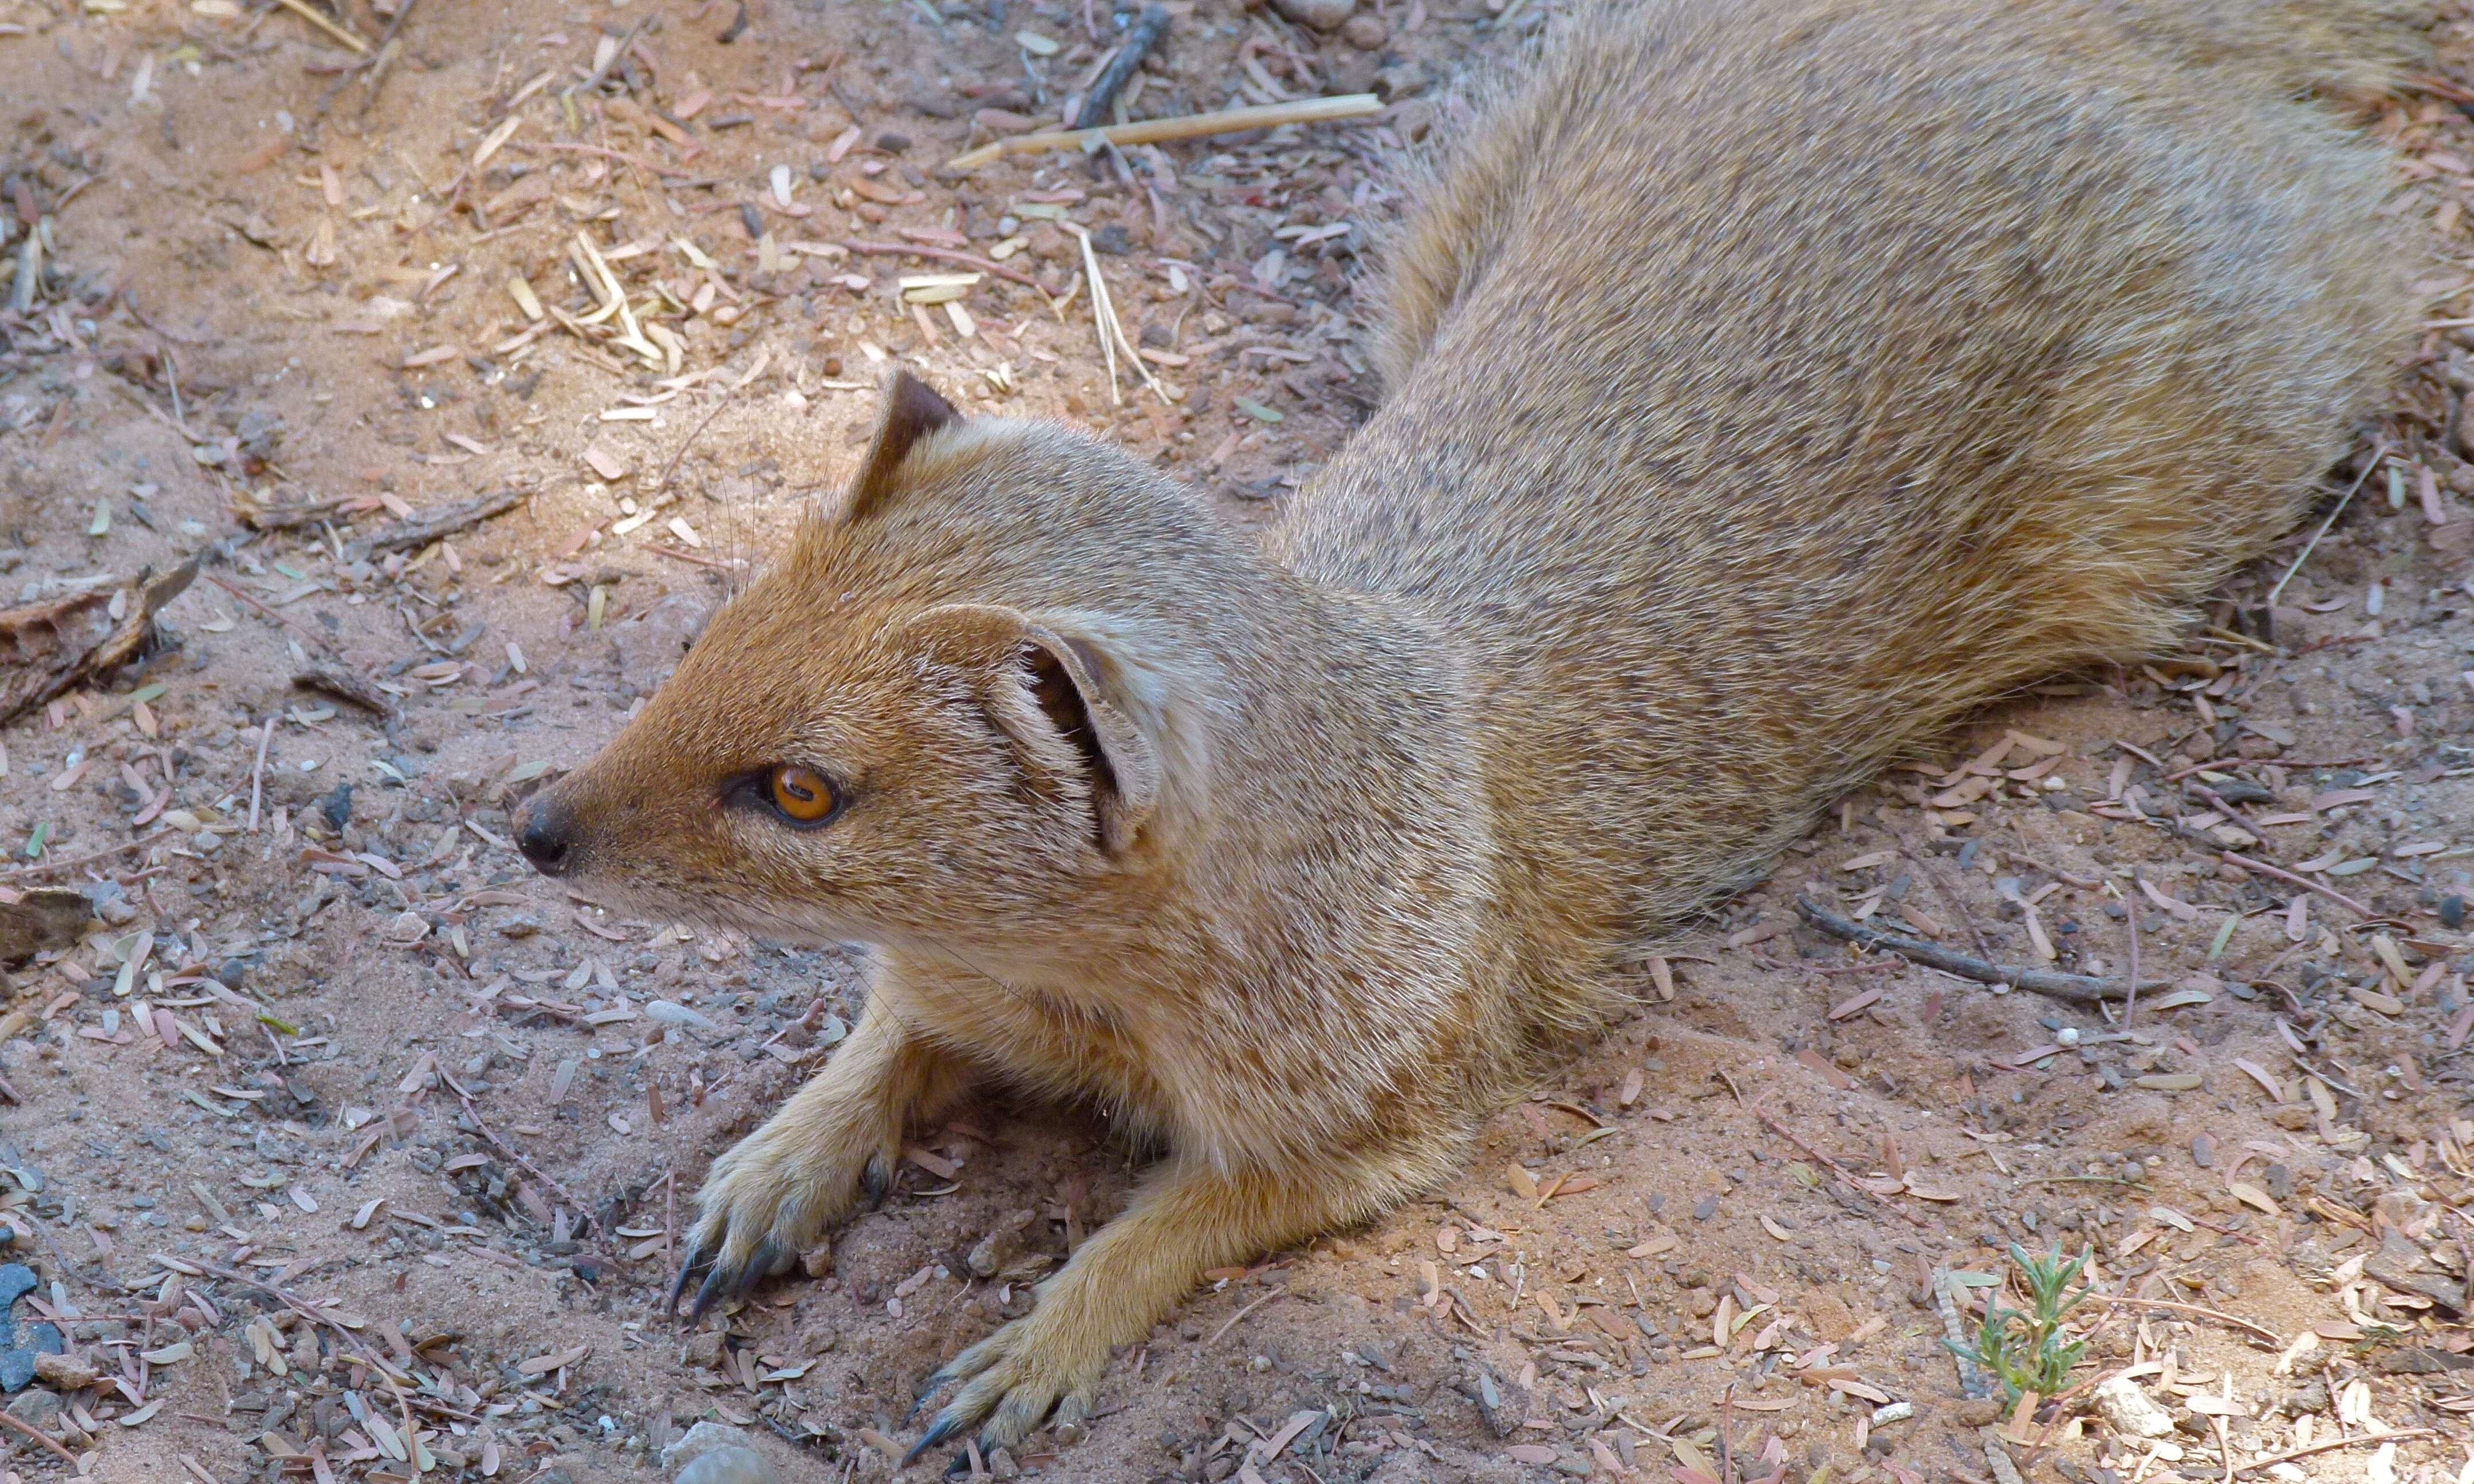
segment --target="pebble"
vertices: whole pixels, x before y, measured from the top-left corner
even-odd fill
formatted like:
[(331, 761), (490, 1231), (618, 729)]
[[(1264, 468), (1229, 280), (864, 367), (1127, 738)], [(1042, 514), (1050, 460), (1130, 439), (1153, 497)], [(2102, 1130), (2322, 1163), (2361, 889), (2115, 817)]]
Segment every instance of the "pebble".
[(60, 1395), (45, 1389), (29, 1389), (11, 1400), (6, 1409), (10, 1416), (47, 1434), (57, 1429), (62, 1411), (62, 1402)]
[(765, 1459), (752, 1448), (736, 1445), (725, 1445), (697, 1456), (676, 1475), (675, 1484), (779, 1484), (779, 1474)]
[[(684, 1434), (662, 1448), (660, 1462), (665, 1471), (677, 1470), (684, 1471), (706, 1454), (727, 1448), (752, 1453), (750, 1434), (744, 1429), (707, 1420), (697, 1422)], [(683, 1472), (677, 1476), (684, 1481), (688, 1475)], [(717, 1353), (718, 1340), (716, 1336), (716, 1350)]]
[(2466, 918), (2466, 899), (2460, 893), (2443, 896), (2438, 905), (2439, 916), (2443, 925), (2452, 930), (2459, 930), (2463, 927)]
[(1356, 15), (1351, 17), (1340, 28), (1343, 38), (1353, 47), (1366, 52), (1378, 52), (1389, 42), (1389, 28), (1385, 21), (1378, 17), (1370, 15)]
[(1286, 18), (1320, 31), (1329, 32), (1339, 28), (1355, 13), (1355, 0), (1273, 0), (1274, 8)]

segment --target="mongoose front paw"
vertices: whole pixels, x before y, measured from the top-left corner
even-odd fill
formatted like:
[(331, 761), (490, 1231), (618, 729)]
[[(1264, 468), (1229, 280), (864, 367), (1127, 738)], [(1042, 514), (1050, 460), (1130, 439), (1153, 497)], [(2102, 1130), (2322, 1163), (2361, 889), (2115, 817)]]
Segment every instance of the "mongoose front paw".
[(689, 1281), (702, 1275), (688, 1317), (699, 1318), (716, 1303), (745, 1295), (761, 1279), (785, 1273), (803, 1252), (858, 1205), (862, 1187), (879, 1200), (889, 1185), (898, 1148), (888, 1131), (874, 1147), (854, 1147), (860, 1140), (818, 1137), (812, 1127), (788, 1117), (787, 1113), (740, 1143), (715, 1163), (698, 1197), (701, 1212), (687, 1240), (684, 1257), (666, 1300), (666, 1311), (674, 1312)]
[(977, 1445), (982, 1454), (1015, 1444), (1051, 1417), (1059, 1427), (1079, 1422), (1092, 1408), (1112, 1347), (1055, 1320), (1060, 1307), (1044, 1305), (962, 1352), (928, 1378), (921, 1390), (922, 1400), (951, 1381), (967, 1381), (904, 1458), (905, 1467), (929, 1449), (952, 1442), (977, 1425)]

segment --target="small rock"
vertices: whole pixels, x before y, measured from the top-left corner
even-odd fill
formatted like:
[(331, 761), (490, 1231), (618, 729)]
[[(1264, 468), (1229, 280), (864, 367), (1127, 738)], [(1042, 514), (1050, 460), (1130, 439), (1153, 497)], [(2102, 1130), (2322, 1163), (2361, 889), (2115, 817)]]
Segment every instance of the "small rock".
[(99, 1374), (93, 1367), (77, 1358), (64, 1354), (37, 1353), (34, 1360), (34, 1378), (63, 1392), (77, 1391), (95, 1384)]
[(42, 951), (75, 945), (85, 923), (95, 915), (94, 906), (85, 894), (77, 890), (42, 888), (28, 891), (16, 901), (0, 904), (0, 963), (15, 964)]
[(350, 782), (339, 782), (334, 790), (319, 801), (319, 813), (332, 832), (340, 834), (350, 822), (352, 814), (353, 788)]
[(1377, 16), (1356, 15), (1349, 18), (1341, 28), (1342, 36), (1352, 46), (1365, 52), (1378, 52), (1389, 42), (1389, 26)]
[(2438, 904), (2438, 912), (2442, 925), (2453, 931), (2463, 929), (2466, 918), (2466, 901), (2464, 896), (2458, 894), (2450, 894), (2442, 897)]
[(736, 1445), (723, 1445), (698, 1455), (676, 1475), (675, 1484), (779, 1484), (779, 1476), (769, 1463), (752, 1448)]
[(2216, 1142), (2212, 1137), (2204, 1133), (2194, 1136), (2191, 1145), (2193, 1159), (2199, 1168), (2213, 1168)]
[(2001, 1397), (1962, 1399), (1954, 1409), (1954, 1415), (1963, 1425), (1974, 1427), (1992, 1425), (2001, 1422), (2009, 1410)]
[(2327, 1413), (2331, 1405), (2331, 1395), (2325, 1381), (2314, 1380), (2287, 1393), (2283, 1403), (2286, 1410), (2295, 1415)]
[(1355, 0), (1273, 0), (1274, 8), (1286, 18), (1320, 31), (1328, 32), (1338, 29), (1355, 13)]
[(1528, 1413), (1530, 1394), (1515, 1383), (1499, 1379), (1491, 1370), (1480, 1366), (1464, 1391), (1475, 1403), (1483, 1420), (1497, 1438), (1509, 1438), (1518, 1432)]
[(2154, 1439), (2171, 1435), (2174, 1429), (2173, 1420), (2129, 1377), (2117, 1376), (2097, 1387), (2093, 1399), (2099, 1414), (2119, 1436), (2135, 1439)]
[(11, 1417), (47, 1434), (57, 1431), (61, 1421), (63, 1405), (60, 1396), (48, 1390), (33, 1389), (24, 1392), (11, 1400), (5, 1408)]
[(741, 1428), (707, 1420), (697, 1422), (683, 1435), (663, 1448), (660, 1455), (662, 1467), (666, 1472), (682, 1470), (706, 1454), (723, 1448), (732, 1448), (752, 1453), (750, 1434)]

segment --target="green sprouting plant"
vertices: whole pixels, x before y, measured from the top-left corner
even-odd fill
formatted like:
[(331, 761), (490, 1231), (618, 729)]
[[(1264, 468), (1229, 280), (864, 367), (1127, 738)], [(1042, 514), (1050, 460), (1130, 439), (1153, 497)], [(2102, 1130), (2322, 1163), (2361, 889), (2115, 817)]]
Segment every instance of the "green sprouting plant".
[(2066, 1292), (2078, 1280), (2092, 1254), (2085, 1252), (2065, 1260), (2057, 1246), (2048, 1256), (2031, 1255), (2014, 1242), (2008, 1249), (2028, 1296), (2027, 1312), (2009, 1308), (1991, 1296), (1977, 1337), (1969, 1346), (1947, 1340), (1945, 1345), (1978, 1366), (2001, 1384), (2012, 1401), (2028, 1390), (2048, 1399), (2067, 1388), (2069, 1375), (2082, 1356), (2085, 1341), (2070, 1337), (2063, 1328), (2063, 1321), (2092, 1291), (2088, 1284)]

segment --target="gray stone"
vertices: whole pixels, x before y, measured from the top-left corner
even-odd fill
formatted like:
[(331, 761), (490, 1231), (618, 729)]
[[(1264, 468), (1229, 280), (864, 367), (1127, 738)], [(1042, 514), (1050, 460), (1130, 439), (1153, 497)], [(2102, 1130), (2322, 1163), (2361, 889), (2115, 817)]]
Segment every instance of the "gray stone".
[(724, 1445), (713, 1448), (697, 1457), (677, 1474), (675, 1484), (779, 1484), (779, 1476), (770, 1464), (752, 1448), (736, 1445)]
[(6, 1409), (10, 1416), (48, 1434), (57, 1430), (62, 1411), (62, 1400), (57, 1394), (44, 1389), (30, 1389), (11, 1400)]
[(663, 1469), (667, 1472), (683, 1469), (706, 1453), (724, 1447), (747, 1448), (753, 1439), (744, 1429), (707, 1420), (697, 1422), (681, 1436), (664, 1447), (660, 1456)]

